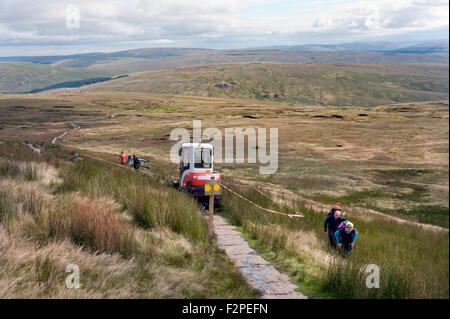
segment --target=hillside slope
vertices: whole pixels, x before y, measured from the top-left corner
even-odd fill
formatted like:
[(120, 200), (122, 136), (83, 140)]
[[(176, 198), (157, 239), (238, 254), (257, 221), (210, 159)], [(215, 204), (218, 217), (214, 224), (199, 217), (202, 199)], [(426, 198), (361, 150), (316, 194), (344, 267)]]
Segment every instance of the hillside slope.
[(110, 71), (97, 71), (91, 70), (60, 67), (44, 64), (38, 64), (27, 62), (0, 62), (0, 93), (8, 93), (27, 92), (31, 90), (41, 88), (63, 82), (87, 79), (97, 77), (108, 76), (112, 74)]
[(217, 97), (229, 97), (292, 102), (309, 104), (347, 106), (355, 105), (370, 106), (399, 102), (438, 100), (448, 99), (448, 65), (372, 65), (338, 64), (327, 65), (317, 64), (259, 63), (241, 63), (186, 67), (174, 69), (133, 74), (128, 78), (92, 85), (85, 88), (91, 90), (101, 90), (124, 91)]

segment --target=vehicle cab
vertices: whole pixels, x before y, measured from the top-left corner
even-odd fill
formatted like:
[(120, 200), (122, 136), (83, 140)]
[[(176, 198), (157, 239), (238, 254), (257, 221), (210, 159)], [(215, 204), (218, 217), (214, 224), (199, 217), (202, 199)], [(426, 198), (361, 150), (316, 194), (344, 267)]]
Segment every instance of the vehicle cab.
[(213, 179), (220, 180), (220, 173), (213, 170), (213, 166), (214, 150), (212, 145), (208, 143), (183, 143), (178, 152), (180, 158), (179, 169), (179, 189), (200, 197), (204, 196), (204, 189), (205, 181)]

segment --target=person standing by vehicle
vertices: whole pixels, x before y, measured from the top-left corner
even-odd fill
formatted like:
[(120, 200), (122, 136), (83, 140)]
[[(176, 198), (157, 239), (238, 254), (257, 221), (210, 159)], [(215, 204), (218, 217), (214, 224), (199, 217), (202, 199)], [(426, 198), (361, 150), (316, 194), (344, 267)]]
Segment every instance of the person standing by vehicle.
[(140, 163), (137, 157), (135, 156), (137, 155), (133, 155), (133, 165), (137, 173), (138, 172), (139, 172)]
[(329, 240), (332, 248), (336, 248), (335, 237), (335, 233), (338, 229), (339, 225), (346, 220), (346, 219), (341, 216), (341, 211), (336, 209), (333, 215), (328, 215), (325, 220), (324, 223), (324, 231), (326, 235), (328, 233)]
[(347, 222), (344, 230), (342, 227), (335, 232), (335, 237), (338, 244), (338, 248), (340, 249), (344, 256), (344, 257), (349, 256), (352, 252), (354, 245), (358, 235), (358, 233), (354, 227), (353, 223), (349, 222)]
[(127, 162), (127, 155), (122, 151), (121, 150), (120, 158), (121, 164), (126, 164)]

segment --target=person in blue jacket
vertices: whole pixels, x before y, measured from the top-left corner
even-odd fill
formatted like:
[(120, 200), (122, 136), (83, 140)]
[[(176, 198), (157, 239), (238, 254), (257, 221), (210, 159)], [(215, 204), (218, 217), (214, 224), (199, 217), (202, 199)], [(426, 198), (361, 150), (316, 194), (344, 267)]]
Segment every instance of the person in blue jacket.
[(339, 225), (346, 220), (346, 219), (342, 217), (341, 212), (340, 210), (335, 210), (334, 214), (332, 215), (328, 215), (324, 222), (324, 229), (325, 233), (328, 233), (329, 240), (332, 247), (336, 249), (335, 237), (335, 233), (338, 229)]
[(349, 222), (347, 222), (345, 228), (346, 229), (338, 229), (335, 233), (335, 237), (338, 244), (338, 248), (341, 250), (344, 255), (345, 256), (349, 256), (351, 253), (358, 235), (358, 233), (354, 227), (353, 223)]

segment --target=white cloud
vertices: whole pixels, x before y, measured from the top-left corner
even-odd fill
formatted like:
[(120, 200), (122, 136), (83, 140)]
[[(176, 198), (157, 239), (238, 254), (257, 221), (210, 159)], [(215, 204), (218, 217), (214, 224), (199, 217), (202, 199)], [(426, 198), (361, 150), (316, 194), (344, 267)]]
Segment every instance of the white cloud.
[[(286, 1), (279, 0), (198, 0), (190, 2), (185, 0), (131, 0), (127, 1), (109, 0), (65, 0), (61, 1), (9, 0), (1, 0), (0, 5), (0, 45), (5, 46), (17, 43), (24, 45), (39, 45), (45, 43), (55, 45), (64, 45), (68, 41), (76, 41), (78, 45), (96, 42), (100, 48), (102, 41), (149, 41), (154, 43), (181, 44), (197, 43), (207, 47), (212, 43), (207, 39), (213, 39), (217, 42), (222, 38), (224, 43), (247, 43), (258, 39), (265, 40), (265, 44), (283, 39), (294, 42), (301, 34), (312, 43), (317, 36), (331, 43), (337, 37), (344, 39), (358, 39), (357, 37), (383, 36), (411, 32), (419, 32), (448, 27), (448, 0), (359, 0), (340, 2), (316, 2), (317, 8), (313, 10), (302, 10), (302, 3), (295, 3), (296, 13), (286, 17), (280, 17), (275, 13), (267, 19), (252, 17), (242, 12), (251, 12), (253, 5), (269, 4), (273, 7)], [(72, 3), (80, 7), (80, 29), (70, 30), (65, 27), (65, 7)]]
[(21, 32), (23, 31), (17, 31), (10, 29), (7, 25), (1, 24), (0, 24), (0, 39), (5, 39), (11, 41), (13, 41), (17, 39), (32, 39), (33, 37), (33, 32), (29, 31)]

